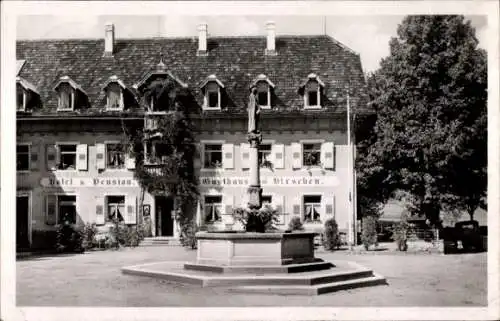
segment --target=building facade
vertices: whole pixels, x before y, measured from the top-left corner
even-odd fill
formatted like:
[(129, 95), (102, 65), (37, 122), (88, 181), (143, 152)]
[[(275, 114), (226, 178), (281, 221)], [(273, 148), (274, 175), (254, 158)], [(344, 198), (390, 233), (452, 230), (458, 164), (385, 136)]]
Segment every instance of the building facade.
[[(153, 102), (144, 100), (144, 88), (157, 79), (168, 79), (187, 92), (190, 99), (185, 107), (194, 123), (198, 152), (196, 172), (199, 182), (199, 202), (192, 207), (192, 215), (200, 225), (210, 225), (214, 228), (237, 228), (231, 214), (233, 207), (245, 206), (249, 171), (246, 109), (251, 88), (257, 88), (257, 99), (261, 108), (261, 126), (263, 141), (259, 151), (264, 204), (268, 203), (280, 212), (279, 228), (285, 229), (293, 216), (300, 216), (308, 230), (320, 230), (327, 218), (335, 218), (342, 232), (356, 234), (355, 194), (354, 153), (347, 145), (354, 142), (347, 125), (347, 109), (358, 118), (368, 113), (365, 84), (359, 56), (328, 36), (275, 36), (275, 25), (266, 24), (267, 37), (225, 37), (207, 38), (207, 25), (198, 26), (198, 38), (115, 39), (114, 25), (106, 25), (103, 40), (17, 41), (18, 74), (17, 79), (17, 237), (19, 247), (33, 247), (33, 232), (53, 230), (55, 225), (65, 220), (75, 223), (94, 222), (101, 227), (114, 218), (132, 225), (150, 218), (153, 236), (179, 237), (179, 226), (173, 211), (173, 198), (145, 192), (134, 177), (135, 159), (128, 150), (124, 133), (127, 129), (154, 126), (154, 117), (160, 117), (167, 112)], [(158, 157), (160, 148), (147, 145), (146, 150)]]

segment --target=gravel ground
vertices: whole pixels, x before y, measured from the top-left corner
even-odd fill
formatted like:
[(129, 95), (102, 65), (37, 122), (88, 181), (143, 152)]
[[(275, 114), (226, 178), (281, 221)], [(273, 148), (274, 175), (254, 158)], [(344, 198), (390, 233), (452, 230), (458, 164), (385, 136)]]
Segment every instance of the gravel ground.
[(179, 247), (140, 247), (140, 248), (111, 251), (88, 252), (84, 254), (50, 256), (17, 260), (17, 306), (90, 306), (113, 307), (206, 307), (283, 306), (308, 307), (312, 306), (335, 307), (361, 306), (376, 307), (387, 307), (418, 306), (422, 307), (443, 306), (463, 306), (476, 307), (487, 306), (487, 253), (457, 255), (380, 253), (373, 255), (353, 254), (343, 251), (332, 253), (317, 250), (317, 256), (329, 260), (350, 260), (365, 266), (386, 277), (388, 285), (384, 285), (350, 290), (316, 296), (291, 296), (231, 293), (219, 288), (201, 288), (191, 285), (178, 284), (146, 277), (123, 275), (120, 271), (121, 267), (159, 261), (190, 261), (195, 259), (196, 252)]

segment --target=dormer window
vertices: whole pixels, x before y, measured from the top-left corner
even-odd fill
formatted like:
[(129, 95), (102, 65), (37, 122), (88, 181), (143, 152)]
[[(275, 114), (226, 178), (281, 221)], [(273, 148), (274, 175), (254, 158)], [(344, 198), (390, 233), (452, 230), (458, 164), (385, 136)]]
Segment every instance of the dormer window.
[(299, 92), (303, 95), (304, 99), (304, 109), (318, 109), (322, 107), (322, 95), (324, 84), (319, 78), (316, 74), (310, 74), (307, 81), (300, 87)]
[(106, 94), (106, 109), (111, 111), (116, 110), (120, 110), (120, 111), (124, 109), (124, 89), (126, 88), (123, 82), (119, 80), (117, 76), (111, 76), (105, 84), (104, 86), (104, 90)]
[(82, 88), (68, 76), (63, 76), (55, 87), (55, 89), (58, 93), (58, 111), (72, 111), (75, 109), (76, 103), (78, 96), (76, 96), (80, 93), (86, 94), (85, 93)]
[(30, 83), (22, 78), (17, 76), (16, 83), (16, 110), (23, 112), (31, 108), (34, 102), (34, 98), (39, 94), (35, 86)]
[(271, 91), (274, 87), (274, 84), (269, 80), (267, 76), (261, 74), (253, 81), (252, 86), (256, 88), (257, 92), (257, 101), (261, 108), (271, 108), (272, 104), (271, 97)]
[(210, 110), (216, 109), (217, 110), (221, 108), (222, 104), (222, 96), (221, 92), (224, 87), (223, 83), (217, 79), (215, 75), (209, 75), (200, 87), (204, 95), (203, 109)]

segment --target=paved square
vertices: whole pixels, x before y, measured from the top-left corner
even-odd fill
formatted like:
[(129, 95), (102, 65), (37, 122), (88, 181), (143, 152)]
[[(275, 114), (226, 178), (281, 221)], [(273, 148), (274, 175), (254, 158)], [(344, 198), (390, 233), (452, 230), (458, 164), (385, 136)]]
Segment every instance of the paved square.
[(145, 277), (122, 275), (120, 269), (124, 266), (161, 261), (187, 261), (194, 260), (196, 252), (179, 247), (145, 247), (115, 251), (91, 252), (80, 254), (26, 259), (17, 261), (17, 306), (86, 306), (147, 307), (180, 306), (193, 307), (250, 306), (402, 306), (487, 306), (487, 253), (445, 256), (441, 255), (388, 254), (364, 255), (350, 255), (345, 252), (327, 253), (318, 250), (317, 256), (329, 260), (350, 260), (364, 265), (385, 276), (389, 285), (343, 291), (314, 297), (229, 293), (219, 288), (201, 288), (191, 285), (178, 284)]

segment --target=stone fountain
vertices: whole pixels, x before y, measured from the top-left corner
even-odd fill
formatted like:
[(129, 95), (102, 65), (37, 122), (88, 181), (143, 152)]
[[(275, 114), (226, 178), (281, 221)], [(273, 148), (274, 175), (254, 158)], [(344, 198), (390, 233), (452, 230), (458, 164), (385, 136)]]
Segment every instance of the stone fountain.
[[(351, 262), (327, 262), (314, 256), (314, 233), (304, 232), (278, 232), (266, 233), (262, 230), (258, 232), (237, 232), (233, 231), (211, 232), (200, 232), (196, 233), (197, 243), (197, 261), (184, 263), (172, 262), (163, 262), (122, 268), (122, 273), (153, 277), (203, 286), (215, 286), (224, 287), (234, 291), (279, 294), (315, 295), (344, 289), (381, 284), (385, 284), (385, 279), (372, 271)], [(259, 129), (260, 107), (257, 102), (255, 88), (252, 88), (248, 106), (248, 131), (247, 138), (250, 144), (250, 172), (248, 192), (248, 209), (250, 213), (259, 211), (261, 207), (262, 189), (260, 183), (260, 167), (258, 161), (258, 152), (262, 137)]]

